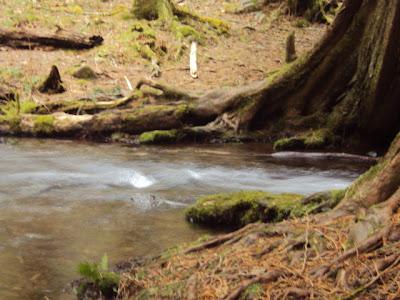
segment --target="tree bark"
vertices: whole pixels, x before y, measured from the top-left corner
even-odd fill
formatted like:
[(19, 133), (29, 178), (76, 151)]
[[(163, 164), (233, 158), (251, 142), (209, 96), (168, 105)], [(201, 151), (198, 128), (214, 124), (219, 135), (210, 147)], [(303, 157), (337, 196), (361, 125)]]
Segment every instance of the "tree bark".
[[(260, 129), (283, 117), (287, 125), (296, 129), (311, 127), (328, 127), (337, 132), (348, 135), (352, 133), (361, 134), (364, 139), (389, 143), (400, 129), (399, 99), (400, 61), (398, 40), (400, 36), (399, 24), (400, 20), (400, 5), (399, 1), (381, 0), (364, 1), (360, 0), (347, 0), (344, 5), (333, 26), (320, 43), (311, 54), (295, 63), (291, 69), (276, 80), (262, 88), (263, 92), (254, 110), (254, 114), (249, 125), (251, 129)], [(314, 118), (316, 124), (309, 125)]]
[(134, 16), (140, 19), (146, 19), (150, 20), (155, 19), (159, 19), (163, 21), (172, 21), (173, 15), (173, 5), (170, 0), (134, 0), (133, 5), (132, 12)]

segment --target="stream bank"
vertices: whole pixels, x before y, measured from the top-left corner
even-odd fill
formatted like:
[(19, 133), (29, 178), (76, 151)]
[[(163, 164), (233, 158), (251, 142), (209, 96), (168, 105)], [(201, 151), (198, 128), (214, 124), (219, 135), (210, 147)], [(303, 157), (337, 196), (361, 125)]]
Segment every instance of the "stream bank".
[(0, 203), (1, 207), (0, 220), (0, 261), (2, 265), (0, 298), (15, 299), (34, 299), (46, 296), (52, 299), (75, 298), (62, 293), (63, 288), (77, 276), (77, 265), (83, 261), (98, 262), (106, 252), (112, 266), (121, 260), (151, 254), (156, 254), (175, 245), (192, 241), (207, 234), (216, 233), (188, 224), (185, 220), (183, 210), (199, 196), (250, 189), (279, 193), (284, 192), (300, 193), (305, 195), (333, 188), (341, 189), (346, 187), (367, 168), (364, 163), (351, 163), (347, 160), (330, 160), (307, 158), (290, 159), (274, 158), (269, 146), (252, 144), (238, 145), (201, 145), (182, 147), (178, 145), (165, 147), (127, 147), (115, 144), (95, 144), (64, 140), (6, 139), (0, 145)]

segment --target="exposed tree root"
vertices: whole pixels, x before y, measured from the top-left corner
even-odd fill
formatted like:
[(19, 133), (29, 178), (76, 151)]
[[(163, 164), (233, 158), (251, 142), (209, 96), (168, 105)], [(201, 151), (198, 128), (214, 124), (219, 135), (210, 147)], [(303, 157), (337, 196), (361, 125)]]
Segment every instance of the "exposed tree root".
[[(324, 0), (320, 1), (310, 0), (282, 0), (279, 8), (278, 9), (283, 11), (290, 15), (302, 16), (306, 18), (309, 22), (314, 22), (331, 23), (333, 17), (339, 8), (342, 1), (340, 0)], [(233, 13), (239, 14), (252, 12), (260, 10), (266, 5), (268, 5), (278, 1), (260, 0), (240, 0), (240, 7), (233, 10)]]
[(258, 275), (254, 278), (246, 282), (241, 285), (230, 294), (226, 297), (223, 299), (228, 300), (237, 300), (246, 289), (250, 286), (257, 283), (267, 284), (274, 281), (278, 280), (281, 277), (285, 276), (286, 272), (279, 270), (274, 270), (272, 271), (268, 271), (270, 272), (264, 274)]
[(190, 248), (185, 251), (186, 254), (190, 253), (197, 252), (202, 250), (211, 248), (216, 247), (229, 241), (235, 238), (241, 237), (245, 234), (243, 233), (247, 233), (250, 231), (255, 228), (260, 227), (260, 224), (250, 224), (235, 232), (224, 235), (206, 242), (200, 245)]
[(103, 97), (96, 99), (82, 99), (75, 101), (70, 102), (64, 101), (55, 101), (47, 103), (36, 108), (36, 113), (44, 114), (53, 113), (57, 113), (61, 112), (69, 114), (93, 114), (98, 113), (102, 111), (115, 109), (126, 105), (138, 99), (137, 95), (129, 95), (124, 97), (116, 99), (111, 98)]
[(179, 100), (197, 100), (199, 97), (199, 95), (193, 95), (185, 91), (180, 90), (172, 86), (158, 82), (146, 79), (140, 79), (134, 88), (139, 90), (144, 85), (154, 88), (163, 92), (162, 97), (164, 97), (168, 99)]
[(400, 262), (400, 255), (398, 255), (394, 261), (386, 268), (380, 271), (383, 271), (380, 273), (371, 280), (366, 284), (359, 288), (349, 295), (343, 298), (343, 300), (348, 300), (353, 299), (359, 294), (366, 291), (379, 280), (386, 274), (390, 272), (397, 271), (398, 271), (398, 267), (396, 271), (394, 269)]

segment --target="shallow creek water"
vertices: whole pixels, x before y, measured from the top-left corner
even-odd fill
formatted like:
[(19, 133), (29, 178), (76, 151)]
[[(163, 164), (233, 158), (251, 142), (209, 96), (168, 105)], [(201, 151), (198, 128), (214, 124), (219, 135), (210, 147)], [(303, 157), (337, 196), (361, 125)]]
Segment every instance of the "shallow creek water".
[(197, 196), (214, 193), (247, 189), (308, 194), (319, 191), (347, 187), (367, 166), (342, 160), (325, 160), (319, 156), (295, 157), (297, 155), (273, 157), (268, 154), (269, 150), (266, 146), (248, 145), (182, 146), (137, 148), (113, 145), (82, 143), (69, 141), (19, 140), (9, 139), (0, 144), (0, 299), (71, 299), (70, 295), (63, 294), (62, 290), (71, 280), (77, 277), (76, 270), (80, 261), (99, 261), (104, 252), (108, 254), (111, 264), (130, 257), (153, 254), (176, 244), (193, 240), (208, 232), (184, 221), (183, 208), (194, 201)]

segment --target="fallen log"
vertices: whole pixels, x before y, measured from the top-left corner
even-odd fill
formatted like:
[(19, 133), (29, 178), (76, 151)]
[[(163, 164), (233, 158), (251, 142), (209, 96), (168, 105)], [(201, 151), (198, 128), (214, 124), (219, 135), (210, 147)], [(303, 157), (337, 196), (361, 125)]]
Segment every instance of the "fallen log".
[(16, 49), (26, 49), (30, 50), (39, 48), (60, 49), (71, 49), (80, 50), (92, 48), (102, 44), (103, 40), (102, 36), (86, 36), (75, 33), (67, 32), (63, 30), (55, 34), (43, 35), (27, 31), (11, 31), (0, 29), (0, 45)]

